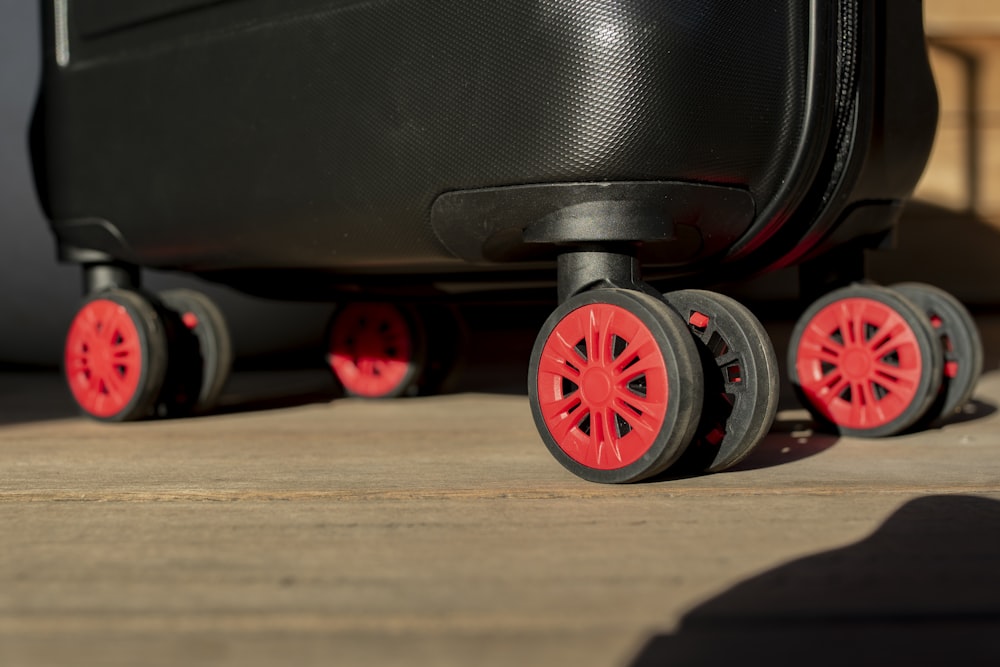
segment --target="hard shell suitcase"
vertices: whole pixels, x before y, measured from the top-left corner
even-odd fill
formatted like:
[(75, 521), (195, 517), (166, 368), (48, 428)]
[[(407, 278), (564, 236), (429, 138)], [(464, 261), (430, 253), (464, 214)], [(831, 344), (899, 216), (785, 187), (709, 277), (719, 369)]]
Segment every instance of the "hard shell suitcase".
[[(759, 323), (741, 305), (711, 292), (653, 290), (710, 284), (800, 263), (806, 289), (818, 293), (861, 277), (860, 250), (885, 242), (928, 157), (938, 105), (925, 51), (919, 1), (791, 0), (770, 3), (637, 0), (533, 0), (444, 2), (324, 0), (55, 0), (45, 3), (45, 76), (32, 133), (38, 187), (63, 259), (83, 265), (89, 298), (67, 340), (67, 374), (77, 400), (97, 418), (128, 419), (190, 402), (226, 361), (191, 363), (198, 372), (171, 370), (226, 334), (211, 304), (170, 304), (136, 291), (140, 267), (186, 271), (262, 296), (347, 300), (331, 330), (331, 366), (350, 393), (374, 396), (406, 394), (428, 352), (419, 307), (396, 305), (398, 300), (448, 302), (465, 293), (557, 284), (560, 305), (543, 329), (532, 358), (529, 394), (540, 433), (557, 459), (587, 480), (628, 481), (657, 474), (681, 459), (714, 471), (738, 462), (765, 433), (775, 411), (775, 355)], [(829, 400), (849, 406), (848, 429), (888, 433), (910, 426), (930, 410), (944, 380), (904, 392), (871, 369), (794, 353), (817, 387), (795, 377), (818, 418), (843, 426)], [(111, 364), (82, 341), (118, 311), (142, 354), (134, 367)], [(857, 289), (845, 299), (878, 302), (919, 333), (920, 367), (941, 377), (944, 362), (922, 313), (908, 298), (902, 306)], [(871, 408), (900, 399), (906, 415), (878, 416)], [(881, 331), (890, 315), (858, 320)]]

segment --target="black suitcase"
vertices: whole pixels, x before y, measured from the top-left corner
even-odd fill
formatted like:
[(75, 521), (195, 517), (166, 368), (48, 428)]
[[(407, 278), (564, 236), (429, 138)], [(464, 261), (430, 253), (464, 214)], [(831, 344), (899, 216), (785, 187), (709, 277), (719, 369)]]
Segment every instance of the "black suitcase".
[[(925, 52), (919, 1), (741, 2), (630, 0), (532, 0), (447, 2), (318, 0), (57, 0), (45, 3), (45, 76), (32, 133), (38, 188), (64, 260), (82, 264), (89, 298), (67, 338), (67, 375), (79, 403), (98, 419), (132, 419), (159, 410), (207, 407), (218, 393), (227, 357), (224, 326), (212, 304), (191, 293), (162, 300), (138, 291), (140, 267), (186, 271), (260, 295), (346, 301), (331, 331), (331, 366), (351, 394), (401, 395), (421, 379), (428, 348), (418, 308), (398, 301), (450, 301), (472, 289), (486, 293), (547, 283), (558, 286), (559, 307), (546, 324), (532, 356), (529, 396), (542, 437), (563, 465), (589, 480), (628, 481), (657, 474), (681, 458), (702, 469), (717, 470), (737, 463), (765, 433), (775, 413), (777, 380), (773, 350), (755, 318), (738, 304), (711, 292), (661, 289), (714, 283), (801, 263), (806, 290), (816, 293), (862, 278), (861, 249), (885, 242), (927, 159), (936, 123), (936, 95)], [(868, 300), (903, 315), (919, 340), (927, 380), (894, 417), (855, 414), (869, 391), (846, 396), (829, 374), (830, 359), (793, 354), (800, 375), (814, 368), (815, 388), (792, 372), (818, 418), (861, 434), (896, 432), (927, 414), (944, 380), (942, 353), (912, 299), (857, 286), (837, 303)], [(876, 375), (845, 372), (840, 370), (895, 401), (902, 393)], [(852, 411), (846, 421), (818, 395), (833, 391)], [(131, 366), (115, 362), (115, 350), (134, 341)], [(112, 320), (119, 330), (110, 342), (93, 342)]]

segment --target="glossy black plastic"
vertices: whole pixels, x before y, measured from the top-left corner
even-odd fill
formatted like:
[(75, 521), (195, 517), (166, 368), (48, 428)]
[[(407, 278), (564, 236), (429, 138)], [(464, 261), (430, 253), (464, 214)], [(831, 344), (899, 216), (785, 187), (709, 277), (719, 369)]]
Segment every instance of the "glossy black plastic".
[[(674, 0), (473, 0), (451, 3), (335, 0), (157, 0), (139, 5), (121, 0), (43, 2), (46, 30), (45, 78), (32, 135), (39, 192), (65, 259), (87, 263), (110, 261), (196, 272), (252, 292), (290, 293), (303, 282), (383, 288), (482, 281), (552, 279), (556, 239), (514, 204), (491, 223), (499, 238), (460, 205), (487, 191), (535, 197), (572, 185), (583, 193), (562, 203), (574, 216), (592, 218), (585, 242), (643, 235), (639, 256), (648, 277), (696, 276), (722, 279), (800, 261), (829, 247), (875, 237), (891, 227), (898, 209), (885, 206), (840, 238), (830, 234), (859, 207), (896, 201), (910, 193), (928, 153), (936, 119), (936, 98), (924, 51), (919, 1), (787, 0), (767, 4)], [(595, 204), (591, 186), (608, 182), (655, 192), (656, 184), (719, 189), (677, 217), (667, 194)], [(740, 200), (750, 219), (733, 215), (732, 202)], [(481, 247), (459, 247), (471, 238)]]

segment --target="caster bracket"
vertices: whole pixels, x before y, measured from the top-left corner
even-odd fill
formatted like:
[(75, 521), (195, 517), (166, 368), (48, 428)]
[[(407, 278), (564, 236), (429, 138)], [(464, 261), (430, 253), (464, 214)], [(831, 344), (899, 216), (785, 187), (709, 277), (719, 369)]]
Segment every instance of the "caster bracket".
[(85, 296), (109, 289), (118, 289), (135, 290), (141, 286), (141, 278), (139, 268), (133, 265), (121, 263), (111, 262), (107, 263), (90, 263), (82, 265), (83, 273), (83, 287)]
[(638, 291), (659, 297), (659, 293), (643, 281), (635, 245), (624, 245), (616, 248), (582, 246), (566, 250), (559, 255), (557, 261), (558, 298), (560, 304), (574, 296), (588, 290), (606, 288), (618, 288)]

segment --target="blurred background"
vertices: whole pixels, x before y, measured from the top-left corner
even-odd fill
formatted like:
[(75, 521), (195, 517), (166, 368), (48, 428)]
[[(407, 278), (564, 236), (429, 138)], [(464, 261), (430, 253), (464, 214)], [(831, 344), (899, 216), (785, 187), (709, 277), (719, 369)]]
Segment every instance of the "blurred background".
[[(900, 226), (897, 251), (872, 254), (869, 277), (881, 282), (918, 279), (947, 289), (974, 308), (990, 308), (1000, 303), (1000, 176), (1000, 3), (996, 0), (924, 0), (930, 54), (941, 98), (941, 113), (935, 147), (929, 165)], [(63, 335), (80, 301), (80, 278), (77, 268), (56, 263), (54, 243), (37, 204), (30, 175), (26, 132), (40, 73), (38, 7), (34, 0), (0, 0), (0, 364), (55, 367), (60, 363)], [(238, 357), (244, 359), (317, 344), (333, 306), (259, 301), (219, 286), (202, 284), (188, 276), (147, 273), (146, 284), (153, 289), (184, 286), (201, 288), (215, 298), (229, 320)], [(755, 298), (794, 298), (787, 276), (771, 275), (753, 282), (748, 291)]]

